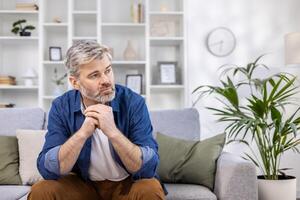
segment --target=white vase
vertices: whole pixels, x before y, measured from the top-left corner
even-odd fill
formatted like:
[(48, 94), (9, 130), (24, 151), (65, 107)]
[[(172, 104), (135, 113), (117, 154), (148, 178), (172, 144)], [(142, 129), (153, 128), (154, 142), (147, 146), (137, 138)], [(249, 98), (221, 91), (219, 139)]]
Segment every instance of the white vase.
[(289, 179), (273, 180), (267, 180), (259, 178), (262, 176), (258, 176), (258, 194), (259, 200), (296, 200), (296, 178), (288, 175)]

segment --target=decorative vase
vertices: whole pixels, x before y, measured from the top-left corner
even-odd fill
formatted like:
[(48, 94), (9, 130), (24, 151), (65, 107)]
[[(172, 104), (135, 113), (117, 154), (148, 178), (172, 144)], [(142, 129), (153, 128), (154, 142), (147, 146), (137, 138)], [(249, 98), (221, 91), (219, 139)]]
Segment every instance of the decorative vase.
[(131, 40), (128, 40), (127, 45), (127, 46), (124, 51), (123, 56), (125, 60), (136, 60), (137, 58), (137, 54), (132, 45), (132, 44)]
[(292, 176), (288, 176), (284, 178), (281, 177), (283, 176), (279, 176), (279, 180), (267, 180), (262, 176), (258, 176), (258, 194), (259, 200), (295, 200), (296, 198), (296, 178)]

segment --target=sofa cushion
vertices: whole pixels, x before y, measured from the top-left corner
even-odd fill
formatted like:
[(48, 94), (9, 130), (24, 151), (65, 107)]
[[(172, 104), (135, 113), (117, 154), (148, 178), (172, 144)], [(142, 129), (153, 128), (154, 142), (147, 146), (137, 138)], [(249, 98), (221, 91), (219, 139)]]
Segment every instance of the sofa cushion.
[(15, 135), (16, 133), (16, 129), (32, 129), (37, 130), (44, 129), (45, 127), (45, 112), (40, 108), (1, 108), (0, 111), (0, 135)]
[[(22, 183), (25, 185), (32, 185), (36, 182), (43, 179), (39, 172), (38, 171), (36, 162), (39, 154), (41, 152), (45, 139), (44, 139), (46, 131), (47, 130), (25, 130), (19, 129), (17, 130), (16, 131), (16, 135), (18, 139), (19, 152), (20, 162), (19, 172), (21, 177)], [(34, 144), (35, 145), (30, 145), (30, 144)]]
[(200, 138), (200, 129), (199, 114), (197, 110), (193, 108), (188, 108), (190, 109), (175, 110), (171, 110), (155, 111), (150, 112), (150, 116), (153, 127), (153, 134), (155, 138), (158, 131), (167, 135), (179, 138), (190, 140), (199, 140)]
[(209, 190), (209, 189), (205, 187), (200, 185), (186, 184), (165, 184), (166, 187), (169, 193), (166, 197), (166, 200), (217, 200), (217, 198), (214, 193)]
[(27, 195), (30, 190), (31, 187), (29, 186), (21, 186), (23, 185), (17, 186), (1, 185), (0, 187), (0, 191), (1, 197), (0, 199), (7, 200), (16, 200), (23, 199)]
[(0, 136), (0, 161), (1, 159), (0, 166), (0, 184), (3, 185), (3, 184), (16, 185), (21, 184), (21, 180), (19, 174), (19, 158), (18, 149), (17, 138), (14, 136)]
[(216, 169), (216, 162), (223, 148), (225, 141), (226, 135), (224, 134), (217, 135), (208, 139), (201, 141), (189, 141), (176, 138), (157, 133), (157, 141), (159, 145), (160, 164), (158, 172), (160, 177), (163, 182), (176, 183), (185, 183), (198, 184), (203, 185), (211, 189), (213, 189), (215, 173)]

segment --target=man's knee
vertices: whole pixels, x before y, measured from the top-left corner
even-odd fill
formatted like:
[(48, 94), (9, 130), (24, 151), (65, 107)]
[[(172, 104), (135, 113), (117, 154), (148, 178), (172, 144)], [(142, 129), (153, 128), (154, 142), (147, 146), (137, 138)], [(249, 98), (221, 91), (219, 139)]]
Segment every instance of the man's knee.
[(164, 192), (161, 185), (157, 179), (153, 178), (151, 179), (142, 179), (135, 182), (135, 187), (134, 189), (137, 194), (140, 198), (141, 199), (164, 199)]
[(55, 196), (55, 195), (59, 195), (61, 188), (58, 182), (53, 180), (44, 180), (38, 182), (31, 187), (31, 190), (28, 197), (29, 200), (42, 199), (56, 199)]

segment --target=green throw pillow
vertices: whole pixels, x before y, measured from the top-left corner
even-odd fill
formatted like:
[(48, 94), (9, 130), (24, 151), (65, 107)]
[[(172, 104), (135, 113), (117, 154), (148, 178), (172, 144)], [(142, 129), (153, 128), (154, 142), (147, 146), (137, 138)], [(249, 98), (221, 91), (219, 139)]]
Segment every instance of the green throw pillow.
[(19, 160), (18, 147), (17, 138), (14, 136), (0, 136), (0, 161), (1, 159), (0, 166), (0, 185), (14, 185), (21, 184), (21, 180), (19, 174)]
[(158, 173), (162, 181), (166, 183), (183, 183), (198, 184), (203, 185), (213, 190), (214, 184), (214, 180), (216, 168), (216, 162), (223, 148), (225, 142), (226, 136), (225, 134), (221, 134), (202, 141), (189, 141), (172, 137), (159, 133), (157, 133), (157, 140), (159, 147), (160, 163)]

